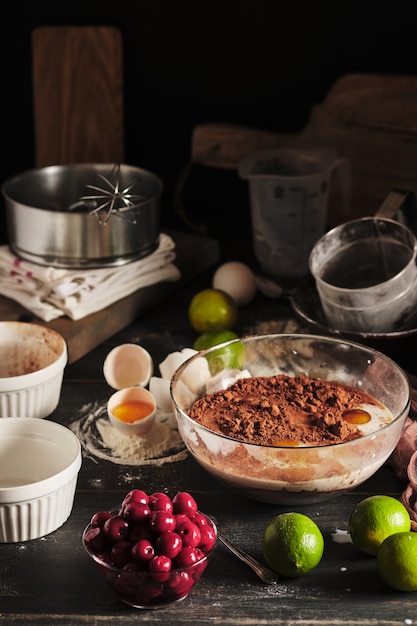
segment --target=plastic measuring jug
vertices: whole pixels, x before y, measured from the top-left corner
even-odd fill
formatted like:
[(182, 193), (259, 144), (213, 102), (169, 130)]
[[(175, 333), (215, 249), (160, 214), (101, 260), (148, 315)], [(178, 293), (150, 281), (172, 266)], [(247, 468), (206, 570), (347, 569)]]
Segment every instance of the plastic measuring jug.
[(254, 253), (264, 272), (274, 278), (285, 280), (301, 279), (309, 274), (309, 256), (314, 244), (326, 231), (329, 190), (332, 172), (337, 172), (339, 181), (341, 200), (344, 204), (343, 211), (348, 215), (351, 182), (350, 169), (350, 161), (345, 158), (338, 158), (333, 150), (325, 148), (301, 148), (287, 149), (283, 148), (263, 151), (251, 154), (242, 161), (239, 167), (239, 176), (249, 181), (251, 213)]

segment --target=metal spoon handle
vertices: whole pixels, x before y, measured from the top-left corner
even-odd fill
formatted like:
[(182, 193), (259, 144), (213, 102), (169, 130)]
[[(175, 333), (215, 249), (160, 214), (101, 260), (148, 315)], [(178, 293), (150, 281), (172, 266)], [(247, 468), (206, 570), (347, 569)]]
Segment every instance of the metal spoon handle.
[(222, 536), (223, 535), (218, 534), (218, 539), (237, 557), (243, 562), (249, 566), (258, 576), (262, 581), (268, 584), (278, 584), (278, 578), (277, 574), (268, 568), (262, 565), (247, 553), (241, 550), (232, 544), (229, 540)]

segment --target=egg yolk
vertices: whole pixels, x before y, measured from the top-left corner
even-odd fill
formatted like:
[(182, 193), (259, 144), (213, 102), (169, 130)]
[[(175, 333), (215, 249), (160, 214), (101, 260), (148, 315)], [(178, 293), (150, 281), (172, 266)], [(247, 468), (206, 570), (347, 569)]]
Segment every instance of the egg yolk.
[(155, 409), (151, 404), (144, 402), (125, 402), (113, 408), (112, 411), (113, 415), (120, 421), (126, 423), (133, 423), (145, 418)]
[(349, 423), (354, 424), (363, 424), (369, 422), (371, 418), (370, 414), (366, 411), (362, 409), (351, 409), (343, 412), (343, 419)]

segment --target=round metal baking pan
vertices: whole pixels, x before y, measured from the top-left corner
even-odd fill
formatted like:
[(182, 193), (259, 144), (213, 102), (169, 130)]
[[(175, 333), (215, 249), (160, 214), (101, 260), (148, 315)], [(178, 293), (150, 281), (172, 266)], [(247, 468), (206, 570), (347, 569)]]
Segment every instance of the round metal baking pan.
[(42, 265), (64, 268), (77, 268), (82, 269), (122, 265), (146, 256), (156, 249), (159, 241), (160, 202), (163, 186), (161, 179), (150, 171), (129, 165), (99, 164), (74, 164), (76, 165), (50, 166), (26, 171), (6, 181), (2, 186), (6, 209), (8, 243), (15, 254), (23, 259)]

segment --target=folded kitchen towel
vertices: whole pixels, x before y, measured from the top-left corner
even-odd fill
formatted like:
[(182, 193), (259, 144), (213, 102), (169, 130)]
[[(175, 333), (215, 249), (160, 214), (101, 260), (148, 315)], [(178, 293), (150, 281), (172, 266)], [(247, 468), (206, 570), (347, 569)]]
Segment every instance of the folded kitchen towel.
[(85, 270), (69, 270), (47, 266), (43, 266), (26, 261), (14, 255), (8, 245), (0, 246), (0, 293), (14, 300), (45, 321), (50, 321), (58, 317), (66, 315), (72, 319), (77, 320), (102, 309), (144, 287), (164, 281), (174, 281), (180, 279), (180, 272), (174, 262), (176, 257), (174, 241), (167, 235), (162, 233), (156, 250), (146, 257), (118, 267), (107, 267)]

